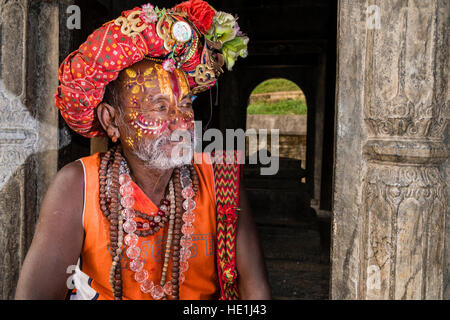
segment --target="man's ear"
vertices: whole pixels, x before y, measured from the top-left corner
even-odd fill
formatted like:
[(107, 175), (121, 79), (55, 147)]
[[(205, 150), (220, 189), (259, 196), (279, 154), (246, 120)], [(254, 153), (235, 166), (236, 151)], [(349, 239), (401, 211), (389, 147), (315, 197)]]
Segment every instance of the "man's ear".
[(120, 138), (119, 128), (116, 124), (117, 122), (117, 118), (119, 115), (115, 108), (105, 102), (101, 102), (97, 108), (97, 115), (100, 123), (104, 130), (114, 143)]

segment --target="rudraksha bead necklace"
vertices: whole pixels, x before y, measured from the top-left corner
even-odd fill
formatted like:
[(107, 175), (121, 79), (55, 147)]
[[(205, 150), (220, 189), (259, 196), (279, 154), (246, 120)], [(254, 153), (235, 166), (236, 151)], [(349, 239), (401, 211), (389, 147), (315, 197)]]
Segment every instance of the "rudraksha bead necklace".
[[(121, 258), (124, 250), (130, 261), (130, 267), (135, 273), (134, 279), (140, 284), (140, 289), (145, 293), (150, 293), (154, 299), (166, 299), (170, 296), (174, 299), (179, 299), (179, 287), (184, 281), (184, 274), (189, 268), (188, 260), (191, 255), (193, 224), (195, 217), (194, 209), (196, 205), (194, 198), (199, 189), (199, 178), (195, 169), (192, 165), (175, 168), (169, 183), (165, 198), (161, 202), (158, 212), (150, 215), (133, 210), (134, 200), (130, 172), (125, 159), (122, 155), (120, 146), (115, 146), (101, 157), (99, 173), (100, 194), (99, 198), (101, 210), (110, 223), (110, 253), (112, 257), (112, 264), (110, 272), (110, 282), (115, 300), (120, 300), (122, 296)], [(160, 284), (156, 285), (148, 278), (149, 274), (144, 268), (144, 262), (140, 257), (140, 249), (136, 246), (140, 237), (145, 237), (156, 233), (166, 225), (167, 221), (169, 224)], [(172, 251), (172, 261), (171, 280), (167, 281), (169, 262)], [(142, 219), (144, 223), (133, 221), (136, 216)], [(122, 248), (124, 241), (128, 249)], [(124, 239), (124, 230), (127, 234)]]

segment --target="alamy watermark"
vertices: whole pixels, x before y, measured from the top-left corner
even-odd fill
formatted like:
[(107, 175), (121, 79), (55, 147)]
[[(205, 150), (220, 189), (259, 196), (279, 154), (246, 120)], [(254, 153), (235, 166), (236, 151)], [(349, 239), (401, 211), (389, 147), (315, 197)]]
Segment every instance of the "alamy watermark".
[(77, 30), (81, 29), (81, 10), (79, 6), (75, 5), (71, 5), (67, 7), (66, 12), (69, 15), (66, 22), (66, 25), (69, 30), (77, 29)]
[(375, 5), (371, 5), (367, 7), (366, 12), (366, 28), (369, 30), (375, 30), (373, 29), (379, 30), (381, 27), (381, 22), (380, 24), (381, 16), (381, 10), (379, 6)]
[[(246, 164), (246, 138), (248, 138), (248, 150), (255, 150), (255, 152), (249, 152), (248, 163), (261, 165), (260, 171), (261, 175), (276, 175), (279, 169), (279, 129), (270, 129), (270, 135), (268, 129), (248, 129), (245, 131), (242, 129), (225, 129), (225, 136), (219, 129), (209, 129), (202, 133), (202, 121), (195, 121), (194, 138), (193, 140), (190, 132), (185, 130), (174, 130), (171, 135), (171, 141), (179, 141), (181, 142), (172, 149), (171, 157), (186, 157), (190, 157), (190, 151), (192, 151), (192, 140), (196, 141), (195, 144), (194, 152), (199, 154), (201, 153), (214, 154), (213, 158), (194, 157), (194, 163), (198, 164), (204, 161), (213, 163), (242, 164)], [(209, 142), (202, 151), (202, 143), (198, 142)], [(224, 158), (222, 150), (229, 150)], [(235, 156), (233, 150), (237, 150), (237, 156)]]
[(381, 288), (381, 271), (378, 265), (369, 265), (367, 269), (367, 279), (366, 286), (367, 284), (367, 289), (372, 290), (380, 290)]
[(69, 265), (66, 270), (66, 273), (71, 275), (67, 279), (66, 283), (67, 287), (69, 290), (73, 290), (75, 287), (75, 285), (73, 279), (74, 274), (76, 271), (77, 265)]

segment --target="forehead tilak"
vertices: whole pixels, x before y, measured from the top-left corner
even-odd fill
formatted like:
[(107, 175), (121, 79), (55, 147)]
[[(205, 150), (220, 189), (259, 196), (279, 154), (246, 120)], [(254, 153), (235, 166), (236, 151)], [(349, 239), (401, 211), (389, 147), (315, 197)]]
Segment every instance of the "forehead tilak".
[[(134, 91), (131, 93), (135, 94), (139, 92), (144, 92), (146, 87), (147, 89), (158, 86), (161, 94), (169, 96), (171, 100), (176, 99), (180, 99), (189, 94), (190, 90), (186, 75), (182, 70), (177, 69), (170, 73), (165, 70), (164, 69), (161, 64), (156, 64), (149, 66), (139, 66), (137, 69), (132, 67), (125, 69), (122, 79), (124, 82), (124, 88)], [(139, 82), (138, 79), (142, 79)]]
[(189, 85), (188, 84), (188, 80), (186, 74), (182, 70), (178, 69), (174, 70), (177, 74), (177, 79), (180, 86), (180, 93), (181, 97), (183, 97), (187, 95), (190, 91)]
[(161, 93), (170, 96), (172, 96), (172, 92), (169, 74), (166, 72), (160, 64), (155, 64), (155, 68), (157, 75), (157, 77)]

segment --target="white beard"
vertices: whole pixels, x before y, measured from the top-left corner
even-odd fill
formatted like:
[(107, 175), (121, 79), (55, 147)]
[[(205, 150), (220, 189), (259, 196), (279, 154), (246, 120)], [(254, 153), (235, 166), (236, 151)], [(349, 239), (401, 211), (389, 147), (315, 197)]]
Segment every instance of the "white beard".
[[(142, 141), (138, 142), (132, 152), (141, 160), (144, 162), (145, 166), (151, 169), (155, 169), (166, 170), (190, 164), (193, 158), (194, 151), (198, 142), (192, 130), (191, 135), (191, 141), (188, 143), (183, 142), (175, 146), (172, 149), (171, 155), (168, 156), (162, 147), (171, 142), (170, 137), (171, 136), (164, 133), (159, 137), (152, 141), (147, 143)], [(175, 152), (182, 149), (182, 154), (180, 155), (181, 152)], [(181, 148), (181, 144), (184, 146)]]

